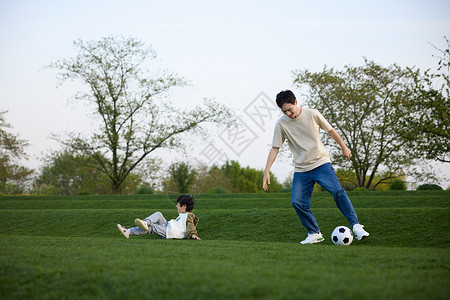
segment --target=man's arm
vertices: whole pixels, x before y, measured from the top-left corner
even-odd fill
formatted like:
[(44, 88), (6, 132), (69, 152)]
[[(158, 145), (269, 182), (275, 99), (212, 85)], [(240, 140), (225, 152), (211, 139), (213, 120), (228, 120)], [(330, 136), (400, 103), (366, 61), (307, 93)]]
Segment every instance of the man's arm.
[(280, 149), (276, 147), (272, 147), (269, 153), (266, 165), (264, 172), (263, 185), (263, 189), (266, 191), (268, 188), (269, 183), (270, 185), (270, 172), (269, 174), (270, 169), (274, 162), (278, 154), (279, 150)]
[(343, 156), (348, 160), (349, 160), (351, 156), (351, 152), (349, 148), (346, 146), (344, 142), (340, 136), (335, 130), (336, 129), (332, 129), (328, 132), (331, 136), (339, 145), (341, 147)]

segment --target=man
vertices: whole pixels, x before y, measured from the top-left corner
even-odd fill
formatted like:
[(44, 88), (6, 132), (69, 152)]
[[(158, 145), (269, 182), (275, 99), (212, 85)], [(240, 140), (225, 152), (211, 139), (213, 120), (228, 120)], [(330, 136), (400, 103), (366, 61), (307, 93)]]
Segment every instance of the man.
[(324, 240), (312, 211), (310, 210), (312, 193), (316, 182), (332, 195), (339, 209), (348, 220), (357, 239), (361, 240), (370, 234), (362, 228), (365, 226), (359, 224), (356, 213), (350, 200), (339, 182), (332, 166), (329, 153), (320, 140), (320, 129), (326, 130), (341, 147), (343, 156), (350, 160), (351, 152), (337, 132), (333, 128), (317, 110), (297, 106), (297, 100), (292, 91), (288, 90), (279, 93), (276, 98), (277, 103), (284, 115), (277, 121), (274, 132), (272, 147), (269, 154), (264, 172), (263, 189), (267, 190), (270, 183), (269, 171), (277, 156), (280, 148), (286, 139), (293, 154), (293, 164), (295, 168), (292, 190), (292, 204), (303, 225), (308, 230), (308, 237), (300, 244), (311, 244), (320, 242)]

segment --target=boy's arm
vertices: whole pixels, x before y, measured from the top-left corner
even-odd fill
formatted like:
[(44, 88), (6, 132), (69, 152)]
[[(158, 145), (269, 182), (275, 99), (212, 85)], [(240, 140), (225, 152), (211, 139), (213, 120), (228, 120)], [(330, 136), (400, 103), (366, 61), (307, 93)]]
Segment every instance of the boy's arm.
[(342, 139), (335, 129), (332, 129), (328, 132), (331, 136), (339, 145), (341, 147), (343, 156), (348, 160), (349, 160), (351, 156), (351, 152), (349, 148), (347, 147)]
[(186, 237), (187, 239), (191, 239), (200, 240), (200, 239), (197, 234), (196, 225), (198, 223), (198, 219), (194, 214), (190, 213), (189, 214), (186, 221)]
[(279, 148), (275, 147), (272, 147), (269, 153), (266, 165), (264, 172), (263, 185), (263, 189), (266, 191), (268, 188), (269, 183), (270, 185), (270, 172), (269, 174), (270, 169), (274, 162), (279, 152)]

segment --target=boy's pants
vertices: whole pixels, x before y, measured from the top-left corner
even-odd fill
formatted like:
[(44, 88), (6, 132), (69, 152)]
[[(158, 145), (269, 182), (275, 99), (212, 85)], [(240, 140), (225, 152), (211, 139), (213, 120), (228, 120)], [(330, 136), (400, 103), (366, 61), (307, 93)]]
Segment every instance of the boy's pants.
[(307, 172), (295, 172), (294, 174), (292, 192), (292, 204), (303, 225), (307, 230), (309, 234), (320, 232), (317, 222), (310, 208), (311, 206), (311, 199), (314, 188), (316, 182), (320, 185), (332, 195), (339, 209), (348, 220), (350, 224), (350, 228), (353, 228), (353, 225), (358, 224), (357, 216), (352, 204), (345, 191), (341, 186), (338, 180), (331, 163), (327, 163)]
[(145, 231), (137, 227), (130, 228), (130, 235), (152, 234), (159, 236), (161, 238), (165, 239), (166, 237), (166, 233), (167, 221), (164, 217), (161, 212), (157, 212), (144, 219), (144, 221), (146, 221), (148, 225), (148, 231)]

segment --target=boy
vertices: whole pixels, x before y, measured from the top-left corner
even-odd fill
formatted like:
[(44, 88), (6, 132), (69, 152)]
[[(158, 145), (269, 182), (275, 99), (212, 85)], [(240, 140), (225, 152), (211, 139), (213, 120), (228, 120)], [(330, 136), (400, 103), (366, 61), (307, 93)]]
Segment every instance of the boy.
[(312, 194), (315, 182), (319, 184), (332, 195), (339, 209), (348, 220), (357, 239), (361, 240), (369, 235), (358, 222), (356, 213), (345, 191), (340, 185), (331, 163), (329, 153), (320, 140), (320, 129), (326, 130), (341, 147), (343, 156), (348, 160), (351, 156), (351, 152), (339, 135), (317, 110), (304, 107), (298, 107), (296, 98), (292, 91), (287, 90), (279, 93), (276, 98), (277, 103), (284, 115), (277, 121), (274, 132), (272, 147), (269, 153), (264, 173), (263, 189), (267, 190), (270, 183), (269, 171), (277, 156), (280, 148), (286, 138), (293, 155), (293, 164), (295, 168), (292, 190), (292, 204), (303, 225), (308, 230), (308, 237), (300, 244), (311, 244), (320, 242), (324, 240), (312, 211), (310, 210)]
[(157, 212), (148, 217), (143, 220), (139, 219), (135, 219), (134, 223), (138, 226), (128, 229), (117, 223), (117, 227), (122, 234), (128, 239), (130, 235), (153, 234), (163, 239), (185, 239), (183, 238), (199, 240), (201, 239), (197, 236), (196, 226), (199, 220), (192, 212), (195, 204), (193, 196), (188, 195), (180, 195), (177, 200), (177, 205), (176, 205), (179, 216), (175, 219), (168, 221), (167, 222), (161, 212)]

